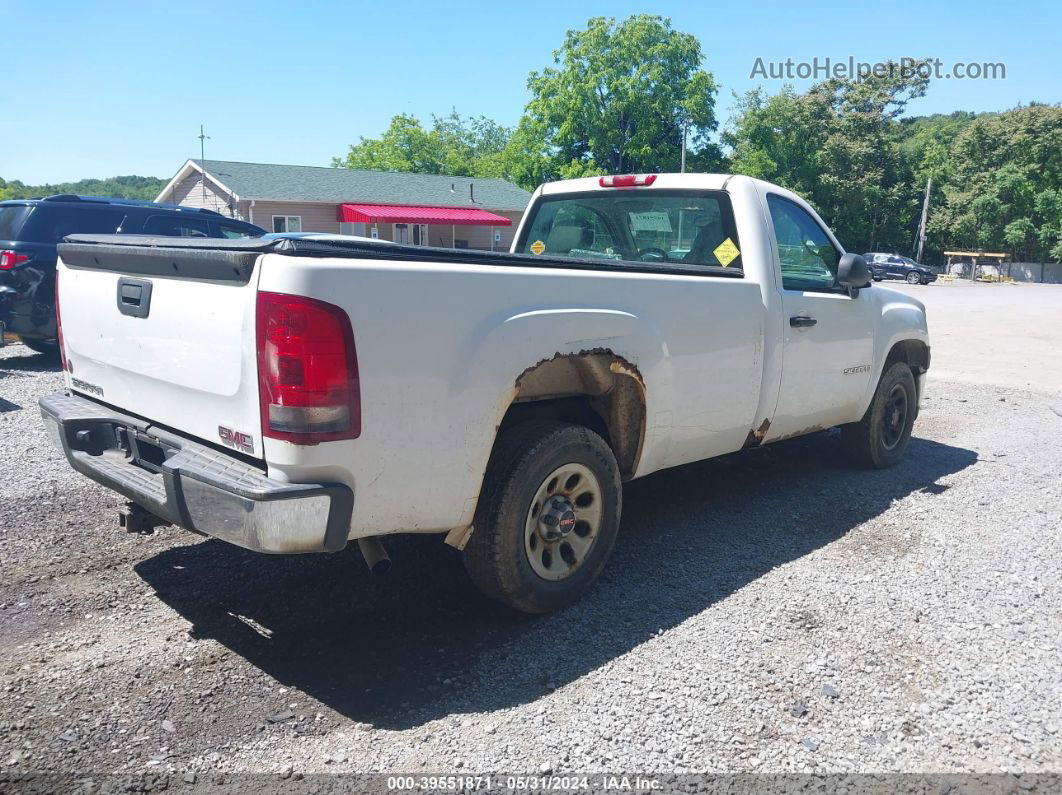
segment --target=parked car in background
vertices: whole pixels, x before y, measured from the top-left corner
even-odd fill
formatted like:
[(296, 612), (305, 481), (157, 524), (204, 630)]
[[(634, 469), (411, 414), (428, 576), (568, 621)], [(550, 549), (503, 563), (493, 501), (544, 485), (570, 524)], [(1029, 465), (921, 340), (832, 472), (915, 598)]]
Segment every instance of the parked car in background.
[(225, 217), (211, 210), (163, 205), (142, 201), (62, 194), (41, 199), (0, 201), (0, 346), (6, 331), (16, 334), (35, 352), (57, 354), (54, 284), (56, 263), (56, 245), (68, 234), (110, 233), (191, 238), (258, 238), (266, 232), (255, 225)]
[(894, 254), (880, 253), (866, 253), (864, 258), (871, 269), (873, 281), (879, 281), (890, 279), (901, 279), (911, 284), (927, 284), (937, 279), (937, 275), (932, 269), (909, 258)]

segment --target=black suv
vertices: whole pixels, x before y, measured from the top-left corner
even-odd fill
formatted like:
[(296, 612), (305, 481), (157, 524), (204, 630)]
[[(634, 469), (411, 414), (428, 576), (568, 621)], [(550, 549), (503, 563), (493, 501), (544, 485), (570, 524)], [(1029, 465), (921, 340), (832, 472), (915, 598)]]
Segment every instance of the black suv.
[(937, 275), (932, 269), (909, 258), (894, 254), (880, 253), (865, 253), (864, 258), (871, 270), (873, 281), (880, 281), (886, 279), (902, 279), (911, 284), (927, 284), (937, 279)]
[(0, 346), (5, 331), (14, 332), (31, 350), (51, 354), (57, 353), (54, 285), (57, 253), (56, 244), (69, 234), (87, 233), (217, 238), (245, 238), (262, 236), (266, 231), (249, 223), (225, 217), (211, 210), (164, 205), (143, 201), (78, 196), (65, 194), (41, 199), (0, 201)]

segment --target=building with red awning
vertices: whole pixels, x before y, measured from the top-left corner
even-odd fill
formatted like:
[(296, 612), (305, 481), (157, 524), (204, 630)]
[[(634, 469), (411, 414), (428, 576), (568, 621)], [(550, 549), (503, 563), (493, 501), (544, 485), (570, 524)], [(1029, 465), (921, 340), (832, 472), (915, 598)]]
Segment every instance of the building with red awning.
[(155, 200), (159, 202), (210, 209), (228, 217), (249, 221), (272, 232), (315, 232), (359, 235), (408, 244), (507, 251), (531, 194), (506, 180), (421, 174), (207, 160), (188, 160)]

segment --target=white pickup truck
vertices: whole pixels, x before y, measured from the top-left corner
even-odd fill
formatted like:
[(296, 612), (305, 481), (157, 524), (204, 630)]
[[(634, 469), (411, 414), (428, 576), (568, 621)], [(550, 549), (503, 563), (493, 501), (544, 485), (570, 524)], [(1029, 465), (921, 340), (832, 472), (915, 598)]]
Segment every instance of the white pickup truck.
[(133, 501), (130, 524), (171, 523), (265, 553), (337, 552), (356, 539), (373, 569), (388, 563), (379, 538), (392, 533), (439, 533), (463, 553), (470, 576), (485, 593), (527, 612), (549, 612), (578, 599), (604, 567), (619, 529), (623, 482), (663, 469), (840, 425), (842, 446), (857, 464), (878, 468), (896, 464), (907, 447), (930, 359), (924, 306), (906, 295), (874, 285), (862, 257), (846, 253), (814, 211), (794, 193), (743, 175), (663, 174), (589, 178), (546, 184), (534, 192), (509, 254), (307, 238), (236, 241), (77, 236), (60, 246), (57, 295), (66, 390), (41, 399), (43, 419), (74, 468)]

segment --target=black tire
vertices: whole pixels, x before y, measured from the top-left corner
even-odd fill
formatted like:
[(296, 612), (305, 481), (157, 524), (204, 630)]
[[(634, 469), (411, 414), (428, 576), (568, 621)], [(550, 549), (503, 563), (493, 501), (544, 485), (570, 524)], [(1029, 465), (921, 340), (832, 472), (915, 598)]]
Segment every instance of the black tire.
[[(846, 454), (852, 462), (860, 466), (879, 469), (894, 466), (903, 458), (909, 443), (914, 421), (917, 417), (918, 399), (915, 379), (908, 365), (903, 362), (895, 362), (886, 369), (881, 378), (872, 400), (864, 416), (859, 422), (841, 426), (841, 441)], [(897, 407), (896, 400), (902, 400), (902, 408)], [(898, 417), (893, 412), (898, 410), (902, 416)]]
[(879, 282), (883, 280), (883, 277), (878, 276), (874, 276), (872, 277), (874, 282)]
[(21, 338), (22, 343), (28, 348), (33, 351), (51, 358), (59, 358), (59, 349), (57, 341), (49, 341), (37, 339), (33, 339)]
[(907, 283), (913, 285), (921, 283), (922, 280), (920, 275), (915, 272), (909, 272), (906, 277)]
[[(471, 536), (462, 556), (471, 579), (484, 594), (525, 613), (548, 613), (577, 601), (598, 578), (614, 546), (622, 508), (622, 491), (618, 465), (608, 444), (597, 434), (585, 427), (549, 420), (528, 421), (504, 432), (497, 442), (489, 462)], [(584, 467), (595, 477), (600, 497), (599, 523), (584, 558), (562, 579), (545, 579), (532, 568), (527, 535), (532, 519), (532, 503), (554, 471), (569, 464)]]

